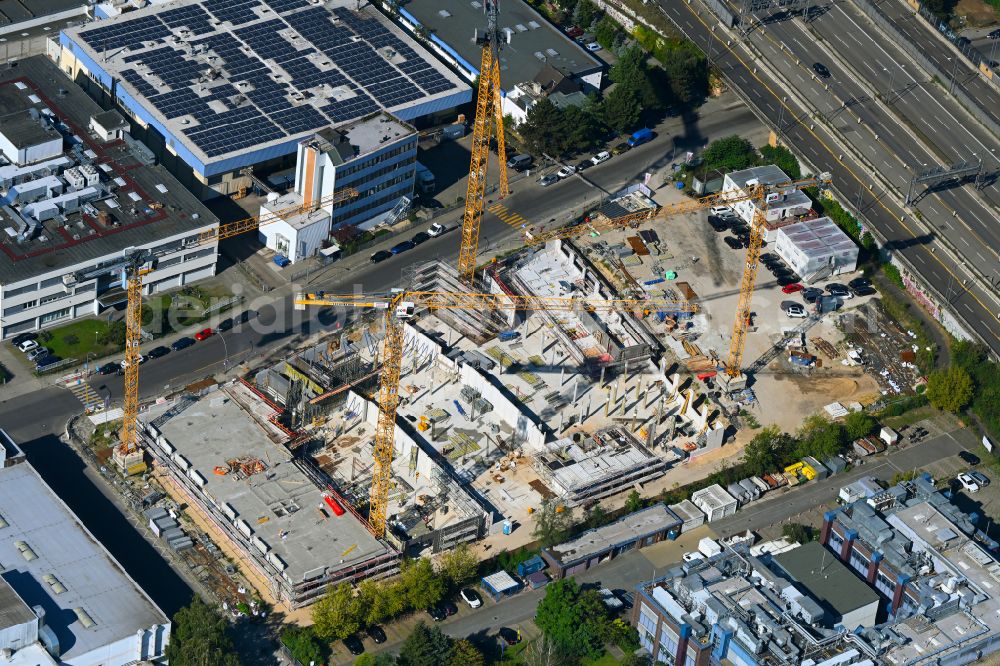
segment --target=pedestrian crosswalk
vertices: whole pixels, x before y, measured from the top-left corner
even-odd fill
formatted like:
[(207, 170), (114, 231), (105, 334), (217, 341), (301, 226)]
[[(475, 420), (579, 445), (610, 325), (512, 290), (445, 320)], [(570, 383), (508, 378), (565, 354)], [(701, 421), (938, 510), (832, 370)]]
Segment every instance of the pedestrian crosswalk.
[(517, 228), (523, 228), (530, 225), (529, 221), (517, 213), (511, 212), (506, 206), (496, 203), (489, 206), (487, 210), (506, 223)]
[(97, 409), (103, 407), (103, 400), (91, 386), (81, 378), (66, 383), (66, 387), (76, 396), (86, 409)]

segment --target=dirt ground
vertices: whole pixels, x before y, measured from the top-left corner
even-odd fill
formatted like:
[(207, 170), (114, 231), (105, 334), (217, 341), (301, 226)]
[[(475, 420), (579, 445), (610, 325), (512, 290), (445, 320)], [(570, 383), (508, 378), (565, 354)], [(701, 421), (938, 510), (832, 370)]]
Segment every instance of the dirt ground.
[(756, 407), (750, 410), (762, 425), (775, 424), (785, 431), (794, 432), (805, 416), (821, 412), (824, 406), (836, 401), (842, 404), (858, 401), (878, 391), (878, 386), (872, 377), (859, 372), (856, 377), (843, 377), (839, 376), (825, 377), (820, 374), (823, 370), (817, 370), (813, 376), (797, 375), (772, 375), (760, 374), (756, 377), (754, 389), (761, 398)]
[(998, 21), (998, 12), (992, 7), (982, 0), (959, 0), (954, 11), (954, 15), (958, 17), (964, 17), (967, 25), (971, 27), (975, 27), (992, 25)]

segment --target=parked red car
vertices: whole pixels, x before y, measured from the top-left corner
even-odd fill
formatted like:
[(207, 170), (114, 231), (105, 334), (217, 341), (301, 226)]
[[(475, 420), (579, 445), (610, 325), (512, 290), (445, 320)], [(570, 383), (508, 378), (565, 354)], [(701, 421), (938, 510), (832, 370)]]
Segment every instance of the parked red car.
[(195, 340), (202, 341), (212, 336), (214, 333), (213, 329), (207, 328), (200, 331), (194, 335)]
[(782, 287), (782, 292), (786, 294), (790, 294), (798, 292), (804, 289), (803, 285), (798, 283), (792, 283), (794, 284), (789, 284)]
[(565, 31), (567, 35), (571, 38), (575, 39), (580, 36), (584, 34), (584, 30), (576, 26), (569, 27)]

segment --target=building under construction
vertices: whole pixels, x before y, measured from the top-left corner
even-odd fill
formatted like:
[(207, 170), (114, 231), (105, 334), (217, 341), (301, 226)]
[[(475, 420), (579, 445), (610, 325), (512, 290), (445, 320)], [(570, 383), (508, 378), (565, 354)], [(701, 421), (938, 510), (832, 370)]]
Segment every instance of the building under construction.
[(366, 524), (307, 457), (295, 454), (288, 448), (295, 434), (279, 423), (280, 409), (246, 384), (237, 381), (200, 397), (186, 396), (151, 409), (140, 433), (140, 443), (153, 460), (172, 494), (195, 509), (219, 528), (212, 535), (227, 541), (231, 551), (239, 553), (239, 566), (254, 569), (247, 579), (268, 582), (270, 595), (294, 608), (312, 603), (332, 584), (390, 575), (398, 571), (399, 552), (388, 543), (373, 537)]

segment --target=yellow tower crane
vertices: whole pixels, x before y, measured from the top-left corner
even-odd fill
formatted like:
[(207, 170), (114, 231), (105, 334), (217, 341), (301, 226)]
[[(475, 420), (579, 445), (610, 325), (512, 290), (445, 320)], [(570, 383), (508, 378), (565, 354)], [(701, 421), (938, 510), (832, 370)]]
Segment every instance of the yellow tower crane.
[(509, 194), (505, 157), (505, 143), (500, 82), (500, 51), (502, 43), (498, 26), (498, 0), (485, 0), (484, 7), (487, 18), (487, 27), (484, 33), (476, 35), (476, 42), (482, 45), (481, 63), (475, 116), (473, 126), (471, 158), (461, 233), (461, 243), (458, 264), (459, 278), (471, 286), (476, 268), (480, 227), (483, 215), (491, 135), (495, 132), (500, 173), (499, 197), (503, 198)]
[(300, 294), (294, 301), (296, 309), (303, 309), (309, 305), (376, 309), (384, 311), (385, 336), (383, 345), (378, 403), (379, 411), (374, 440), (374, 465), (370, 499), (369, 523), (375, 535), (380, 538), (385, 534), (396, 421), (403, 350), (403, 328), (400, 322), (408, 318), (419, 308), (434, 310), (460, 309), (464, 310), (575, 311), (595, 312), (599, 311), (628, 312), (643, 314), (651, 310), (694, 312), (698, 307), (688, 303), (656, 299), (600, 299), (509, 295), (505, 294), (428, 292), (399, 292), (383, 298), (366, 295), (329, 295), (322, 293)]
[[(177, 251), (175, 247), (167, 251), (142, 248), (128, 248), (123, 253), (122, 259), (112, 263), (76, 273), (77, 282), (111, 274), (120, 276), (123, 290), (127, 292), (123, 421), (119, 437), (119, 444), (114, 451), (114, 460), (127, 474), (143, 470), (142, 457), (136, 444), (136, 438), (139, 398), (139, 362), (140, 356), (143, 277), (154, 270), (159, 257)], [(268, 212), (262, 216), (253, 216), (217, 226), (198, 235), (187, 247), (195, 247), (232, 237), (291, 216), (342, 203), (356, 197), (358, 192), (350, 187), (308, 203)]]
[(668, 204), (655, 208), (639, 211), (615, 218), (606, 218), (592, 221), (588, 224), (561, 228), (537, 233), (525, 232), (525, 242), (529, 245), (541, 244), (550, 240), (572, 238), (594, 231), (622, 228), (630, 224), (666, 218), (679, 214), (693, 212), (715, 206), (727, 206), (748, 201), (755, 202), (753, 219), (743, 275), (741, 279), (740, 292), (729, 352), (725, 368), (726, 385), (729, 390), (738, 390), (745, 387), (746, 379), (742, 372), (742, 358), (750, 322), (751, 305), (766, 220), (767, 205), (781, 200), (785, 192), (813, 187), (827, 187), (831, 181), (830, 173), (823, 173), (815, 177), (771, 185), (749, 184), (746, 188)]

